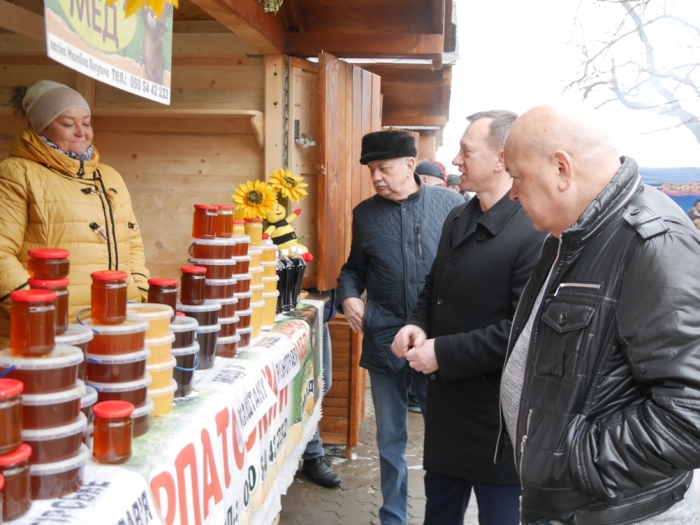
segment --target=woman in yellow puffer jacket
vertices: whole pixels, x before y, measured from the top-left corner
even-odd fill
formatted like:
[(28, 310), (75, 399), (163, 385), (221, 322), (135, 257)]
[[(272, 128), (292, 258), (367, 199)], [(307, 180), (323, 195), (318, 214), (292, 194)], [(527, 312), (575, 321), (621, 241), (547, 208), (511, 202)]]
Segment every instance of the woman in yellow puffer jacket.
[(146, 301), (149, 273), (145, 266), (143, 244), (126, 185), (117, 171), (99, 162), (99, 154), (92, 144), (93, 133), (90, 124), (90, 108), (82, 96), (68, 86), (43, 80), (28, 88), (16, 88), (13, 98), (14, 106), (29, 118), (29, 126), (14, 139), (9, 150), (10, 157), (0, 163), (0, 349), (6, 347), (9, 330), (10, 292), (28, 287), (27, 250), (41, 247), (62, 248), (70, 251), (70, 320), (75, 323), (75, 316), (79, 310), (90, 306), (91, 273), (100, 270), (121, 270), (128, 273), (128, 301)]

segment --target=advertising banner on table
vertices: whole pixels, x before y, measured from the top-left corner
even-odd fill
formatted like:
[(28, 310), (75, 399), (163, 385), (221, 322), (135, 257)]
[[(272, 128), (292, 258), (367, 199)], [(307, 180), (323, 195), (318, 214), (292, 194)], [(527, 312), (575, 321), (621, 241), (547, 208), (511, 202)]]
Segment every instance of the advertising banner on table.
[(170, 104), (172, 57), (173, 9), (171, 4), (166, 5), (161, 15), (157, 16), (151, 9), (144, 7), (129, 17), (125, 16), (125, 0), (119, 0), (107, 6), (105, 0), (44, 0), (48, 57), (85, 75), (122, 90), (166, 105)]

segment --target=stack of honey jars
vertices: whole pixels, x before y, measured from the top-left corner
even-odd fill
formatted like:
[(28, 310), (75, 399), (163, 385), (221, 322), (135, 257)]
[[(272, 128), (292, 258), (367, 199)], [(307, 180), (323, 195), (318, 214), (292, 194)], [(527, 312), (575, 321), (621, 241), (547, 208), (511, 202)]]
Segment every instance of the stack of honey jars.
[(134, 438), (143, 435), (148, 429), (148, 420), (152, 407), (147, 395), (148, 388), (152, 380), (146, 370), (147, 360), (152, 352), (146, 345), (146, 334), (149, 327), (149, 321), (142, 317), (127, 313), (126, 295), (127, 285), (127, 272), (106, 270), (92, 273), (91, 303), (90, 318), (81, 322), (93, 332), (93, 339), (88, 342), (88, 354), (85, 374), (87, 383), (96, 390), (99, 402), (114, 400), (127, 401), (135, 407), (134, 413), (141, 414), (140, 420), (134, 420)]
[(176, 362), (173, 375), (177, 385), (175, 393), (175, 398), (185, 397), (192, 391), (194, 382), (194, 372), (197, 368), (198, 364), (199, 344), (195, 339), (198, 326), (197, 320), (193, 318), (185, 316), (183, 312), (177, 312), (176, 316), (171, 323), (171, 330), (174, 334), (175, 338), (172, 348), (171, 353)]
[(279, 252), (276, 245), (269, 239), (263, 240), (262, 247), (262, 263), (263, 272), (261, 280), (262, 282), (262, 294), (261, 298), (264, 303), (261, 319), (262, 330), (270, 330), (275, 320), (277, 309), (278, 298), (280, 294), (278, 287), (279, 276), (277, 273), (277, 260)]

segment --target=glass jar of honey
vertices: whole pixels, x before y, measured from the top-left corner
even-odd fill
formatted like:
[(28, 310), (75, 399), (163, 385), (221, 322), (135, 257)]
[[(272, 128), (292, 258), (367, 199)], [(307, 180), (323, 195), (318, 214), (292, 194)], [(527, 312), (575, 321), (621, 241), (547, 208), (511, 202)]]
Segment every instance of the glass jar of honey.
[(205, 290), (207, 269), (199, 266), (186, 266), (181, 268), (182, 275), (181, 279), (180, 302), (187, 305), (200, 305), (204, 303), (205, 299)]
[(154, 303), (168, 305), (173, 309), (173, 320), (174, 318), (174, 313), (176, 309), (178, 288), (178, 281), (172, 278), (156, 277), (148, 280), (149, 285), (148, 296), (148, 303)]
[(22, 410), (20, 393), (23, 391), (23, 382), (13, 379), (4, 378), (0, 380), (0, 455), (6, 454), (17, 448), (21, 443)]
[(70, 254), (68, 250), (53, 248), (39, 248), (29, 250), (28, 272), (31, 278), (36, 279), (62, 279), (68, 277), (70, 266), (68, 258)]
[(217, 210), (216, 229), (216, 237), (229, 238), (233, 236), (233, 205), (219, 205)]
[(245, 218), (245, 235), (248, 235), (250, 238), (250, 246), (260, 246), (262, 241), (263, 226), (262, 225), (262, 218)]
[(93, 449), (93, 457), (97, 462), (111, 464), (123, 463), (131, 457), (131, 445), (133, 430), (133, 424), (131, 416), (134, 410), (134, 404), (124, 401), (115, 400), (99, 402), (93, 406), (94, 422)]
[(68, 328), (69, 297), (68, 286), (70, 281), (66, 278), (62, 279), (46, 280), (33, 279), (29, 279), (28, 283), (31, 289), (41, 289), (54, 291), (57, 295), (56, 312), (56, 336), (65, 333)]
[(0, 476), (4, 477), (5, 485), (2, 490), (3, 498), (3, 509), (2, 516), (3, 520), (8, 521), (15, 519), (25, 513), (31, 506), (31, 495), (30, 476), (29, 457), (31, 456), (32, 450), (28, 444), (22, 444), (10, 453), (0, 456)]
[(92, 309), (90, 314), (94, 324), (101, 325), (115, 325), (123, 323), (126, 319), (127, 284), (126, 280), (128, 276), (126, 272), (111, 270), (92, 272), (91, 301)]
[(213, 239), (216, 235), (216, 228), (218, 207), (213, 205), (195, 204), (194, 207), (193, 225), (192, 232), (192, 237), (196, 239)]
[(55, 292), (48, 290), (13, 291), (10, 295), (12, 303), (10, 315), (10, 348), (14, 354), (29, 357), (47, 355), (53, 351), (55, 343), (56, 307), (57, 297)]
[(245, 221), (242, 219), (234, 219), (233, 222), (233, 232), (234, 236), (245, 235)]

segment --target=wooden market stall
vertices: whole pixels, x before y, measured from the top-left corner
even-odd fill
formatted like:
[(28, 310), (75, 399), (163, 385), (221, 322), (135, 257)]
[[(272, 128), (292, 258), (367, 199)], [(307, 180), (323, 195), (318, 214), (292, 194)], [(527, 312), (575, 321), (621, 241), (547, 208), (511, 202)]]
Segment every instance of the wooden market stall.
[[(309, 197), (298, 206), (304, 211), (294, 226), (316, 258), (308, 266), (305, 285), (327, 290), (335, 287), (337, 277), (350, 249), (352, 208), (374, 191), (359, 161), (362, 134), (389, 126), (408, 129), (419, 135), (420, 157), (433, 158), (441, 142), (449, 104), (451, 66), (444, 64), (445, 53), (455, 52), (452, 0), (406, 0), (399, 6), (392, 0), (359, 0), (352, 2), (329, 2), (325, 0), (285, 0), (276, 16), (266, 13), (256, 0), (182, 0), (174, 13), (171, 105), (163, 106), (93, 80), (46, 58), (42, 0), (0, 0), (0, 159), (5, 158), (12, 138), (27, 124), (9, 112), (10, 87), (50, 78), (80, 91), (92, 106), (96, 145), (102, 161), (120, 172), (129, 188), (145, 246), (147, 265), (153, 275), (176, 276), (187, 255), (193, 203), (229, 204), (236, 186), (247, 180), (264, 179), (274, 169), (288, 167), (309, 184)], [(334, 358), (334, 385), (325, 402), (322, 435), (327, 442), (356, 446), (364, 410), (365, 375), (358, 367), (361, 342), (340, 316), (333, 324)]]

